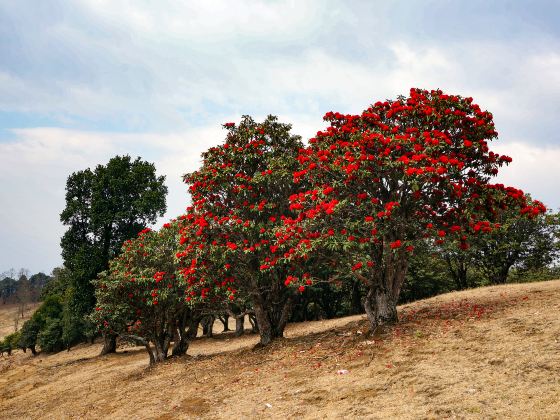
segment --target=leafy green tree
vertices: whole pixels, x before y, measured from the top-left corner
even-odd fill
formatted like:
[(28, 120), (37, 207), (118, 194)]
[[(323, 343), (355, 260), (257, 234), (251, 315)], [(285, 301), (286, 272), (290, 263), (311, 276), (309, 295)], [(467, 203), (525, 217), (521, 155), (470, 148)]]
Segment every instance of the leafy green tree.
[[(439, 294), (462, 288), (456, 281), (456, 278), (449, 267), (446, 256), (440, 247), (435, 246), (431, 240), (427, 240), (418, 242), (413, 254), (410, 256), (409, 265), (400, 296), (400, 302), (407, 302), (427, 298)], [(449, 246), (448, 252), (453, 255), (460, 250), (454, 243)]]
[(6, 304), (12, 296), (14, 296), (17, 290), (17, 281), (13, 277), (8, 275), (3, 278), (0, 282), (0, 295), (2, 300), (2, 304)]
[[(512, 208), (499, 215), (499, 227), (488, 234), (480, 236), (473, 244), (475, 256), (474, 260), (488, 282), (492, 284), (502, 284), (507, 282), (511, 268), (515, 267), (518, 273), (531, 270), (539, 270), (553, 263), (560, 254), (558, 237), (560, 230), (560, 219), (558, 214), (540, 214), (529, 219)], [(532, 201), (527, 195), (527, 202)]]
[(39, 272), (29, 277), (29, 281), (31, 288), (31, 297), (33, 301), (38, 301), (41, 295), (43, 289), (52, 281), (52, 277), (42, 272)]
[[(79, 323), (95, 306), (94, 288), (90, 281), (96, 278), (97, 274), (107, 269), (109, 260), (117, 255), (123, 242), (128, 239), (134, 237), (149, 224), (154, 223), (158, 216), (162, 216), (166, 210), (165, 197), (167, 191), (163, 176), (156, 176), (154, 165), (138, 158), (133, 160), (128, 156), (116, 156), (105, 165), (98, 165), (94, 170), (88, 169), (74, 173), (68, 178), (66, 188), (66, 207), (61, 214), (61, 221), (69, 227), (61, 241), (64, 264), (72, 274), (70, 283), (74, 290), (68, 303), (73, 314), (64, 325), (65, 328), (80, 329), (80, 327), (72, 324), (72, 319)], [(103, 353), (115, 351), (116, 344), (114, 336), (107, 336)]]
[(45, 321), (45, 325), (43, 329), (39, 332), (37, 339), (38, 344), (43, 352), (50, 353), (61, 351), (63, 348), (62, 334), (63, 334), (62, 328), (62, 324), (61, 319), (57, 318), (47, 318)]
[(0, 340), (0, 354), (5, 353), (9, 354), (7, 355), (11, 355), (12, 351), (18, 347), (18, 345), (20, 338), (20, 333), (19, 331), (8, 335), (2, 340)]
[(47, 320), (61, 319), (62, 315), (63, 309), (62, 297), (55, 295), (53, 295), (46, 298), (29, 320), (25, 322), (21, 330), (21, 335), (19, 341), (19, 346), (23, 348), (29, 348), (33, 354), (36, 354), (36, 347), (38, 344), (38, 337), (41, 332), (47, 325)]
[(66, 290), (70, 287), (71, 277), (71, 273), (69, 269), (63, 266), (54, 268), (51, 274), (52, 280), (48, 282), (45, 286), (41, 291), (40, 298), (41, 301), (45, 300), (48, 296), (56, 295), (61, 296), (65, 296)]

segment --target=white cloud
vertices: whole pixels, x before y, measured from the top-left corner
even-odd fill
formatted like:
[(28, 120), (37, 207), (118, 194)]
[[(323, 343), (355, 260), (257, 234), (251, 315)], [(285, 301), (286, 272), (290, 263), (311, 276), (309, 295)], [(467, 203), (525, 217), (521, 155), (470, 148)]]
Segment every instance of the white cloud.
[(0, 200), (2, 204), (0, 208), (0, 238), (11, 238), (0, 243), (3, 265), (26, 266), (34, 270), (49, 270), (60, 263), (59, 241), (64, 229), (59, 220), (59, 215), (65, 204), (64, 200), (66, 179), (73, 172), (105, 163), (116, 154), (129, 154), (134, 157), (139, 156), (155, 163), (158, 174), (166, 175), (166, 184), (169, 188), (167, 217), (171, 218), (183, 213), (187, 203), (187, 193), (181, 177), (184, 173), (198, 168), (201, 152), (220, 141), (223, 137), (220, 126), (204, 128), (198, 128), (175, 134), (124, 134), (85, 132), (74, 130), (43, 128), (15, 130), (15, 139), (7, 143), (0, 143)]
[(497, 178), (499, 182), (520, 188), (531, 195), (534, 199), (538, 199), (554, 211), (560, 211), (560, 199), (558, 181), (560, 178), (560, 146), (539, 146), (518, 141), (493, 145), (492, 149), (498, 153), (507, 155), (513, 158), (513, 162), (508, 166), (502, 168)]

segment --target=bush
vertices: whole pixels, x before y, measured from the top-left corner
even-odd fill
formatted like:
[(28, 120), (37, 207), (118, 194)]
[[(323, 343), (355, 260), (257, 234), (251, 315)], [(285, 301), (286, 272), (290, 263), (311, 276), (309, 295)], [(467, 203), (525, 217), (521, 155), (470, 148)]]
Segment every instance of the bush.
[(28, 348), (36, 355), (36, 346), (38, 343), (38, 336), (47, 327), (47, 320), (52, 319), (61, 319), (63, 307), (61, 297), (57, 295), (48, 296), (38, 309), (29, 320), (25, 322), (21, 330), (21, 335), (18, 341), (19, 347)]
[(43, 352), (52, 353), (60, 351), (63, 349), (62, 332), (62, 323), (60, 319), (56, 318), (48, 318), (46, 321), (45, 327), (40, 331), (37, 338), (37, 342)]

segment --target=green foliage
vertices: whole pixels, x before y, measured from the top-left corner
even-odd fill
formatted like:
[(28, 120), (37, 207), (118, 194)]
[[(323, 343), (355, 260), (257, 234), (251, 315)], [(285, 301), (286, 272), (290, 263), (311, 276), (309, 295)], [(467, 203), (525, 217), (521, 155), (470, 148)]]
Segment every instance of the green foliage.
[(458, 285), (454, 282), (442, 253), (425, 241), (424, 243), (419, 243), (410, 259), (408, 271), (400, 295), (400, 301), (401, 303), (422, 299), (443, 293), (458, 289)]
[(41, 292), (40, 299), (45, 300), (49, 296), (56, 295), (61, 296), (65, 296), (66, 290), (70, 287), (71, 277), (71, 273), (69, 269), (65, 267), (58, 267), (52, 270), (52, 280), (48, 282)]
[(117, 255), (123, 242), (137, 235), (147, 224), (155, 222), (158, 216), (162, 216), (166, 210), (165, 197), (167, 191), (163, 176), (156, 176), (154, 165), (138, 158), (133, 160), (128, 156), (116, 156), (105, 165), (98, 165), (94, 170), (88, 169), (74, 173), (68, 178), (66, 186), (66, 207), (61, 214), (61, 221), (69, 227), (61, 240), (62, 254), (67, 272), (61, 273), (59, 284), (52, 290), (56, 292), (72, 288), (72, 292), (67, 295), (65, 315), (63, 322), (64, 336), (68, 343), (72, 343), (85, 335), (87, 324), (83, 319), (95, 306), (94, 288), (90, 281), (96, 278), (98, 273), (107, 269), (109, 260)]
[(34, 349), (37, 344), (37, 338), (41, 328), (42, 324), (38, 317), (32, 317), (31, 319), (25, 322), (20, 331), (20, 338), (18, 343), (19, 347), (26, 348), (30, 348)]
[(47, 353), (51, 353), (60, 351), (63, 349), (62, 332), (62, 321), (58, 318), (46, 318), (44, 327), (40, 331), (37, 338), (37, 343), (41, 348), (41, 350)]
[(21, 334), (19, 331), (8, 335), (2, 340), (0, 340), (0, 352), (5, 352), (9, 354), (15, 349), (19, 347), (20, 335)]
[[(509, 209), (500, 215), (500, 227), (485, 235), (481, 236), (473, 241), (474, 263), (489, 284), (499, 284), (507, 282), (511, 267), (515, 269), (517, 278), (523, 277), (523, 273), (538, 272), (544, 270), (552, 264), (560, 254), (559, 242), (560, 222), (558, 214), (541, 214), (531, 217), (521, 214), (514, 209)], [(530, 196), (526, 199), (530, 203)]]
[(53, 295), (46, 298), (30, 319), (24, 323), (21, 330), (21, 334), (19, 342), (19, 346), (21, 347), (34, 349), (38, 342), (38, 336), (45, 328), (48, 320), (61, 319), (63, 308), (62, 297), (55, 295)]
[(68, 348), (83, 340), (87, 333), (91, 328), (91, 322), (81, 316), (78, 316), (80, 309), (74, 308), (74, 304), (78, 301), (75, 297), (75, 290), (72, 286), (66, 290), (64, 298), (65, 304), (62, 313), (61, 326), (62, 324), (62, 341), (67, 349)]

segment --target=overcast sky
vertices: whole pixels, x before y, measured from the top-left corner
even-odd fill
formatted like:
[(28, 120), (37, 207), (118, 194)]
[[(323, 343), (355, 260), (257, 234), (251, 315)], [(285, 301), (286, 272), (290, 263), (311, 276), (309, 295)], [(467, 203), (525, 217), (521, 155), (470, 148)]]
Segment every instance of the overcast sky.
[(294, 125), (294, 132), (308, 138), (324, 126), (322, 115), (329, 110), (358, 113), (373, 102), (406, 94), (411, 87), (440, 88), (449, 93), (475, 97), (475, 101), (494, 114), (500, 138), (492, 146), (495, 151), (512, 156), (514, 162), (500, 174), (499, 181), (524, 189), (556, 211), (559, 207), (560, 143), (557, 123), (560, 113), (560, 1), (410, 1), (205, 1), (76, 0), (72, 1), (0, 0), (0, 261), (0, 271), (22, 267), (49, 272), (61, 263), (59, 241), (65, 229), (58, 220), (64, 206), (65, 182), (70, 173), (104, 163), (117, 154), (129, 154), (155, 163), (169, 187), (167, 219), (182, 213), (188, 202), (181, 175), (197, 167), (201, 151), (223, 140), (221, 124), (247, 114), (260, 118), (271, 113)]

